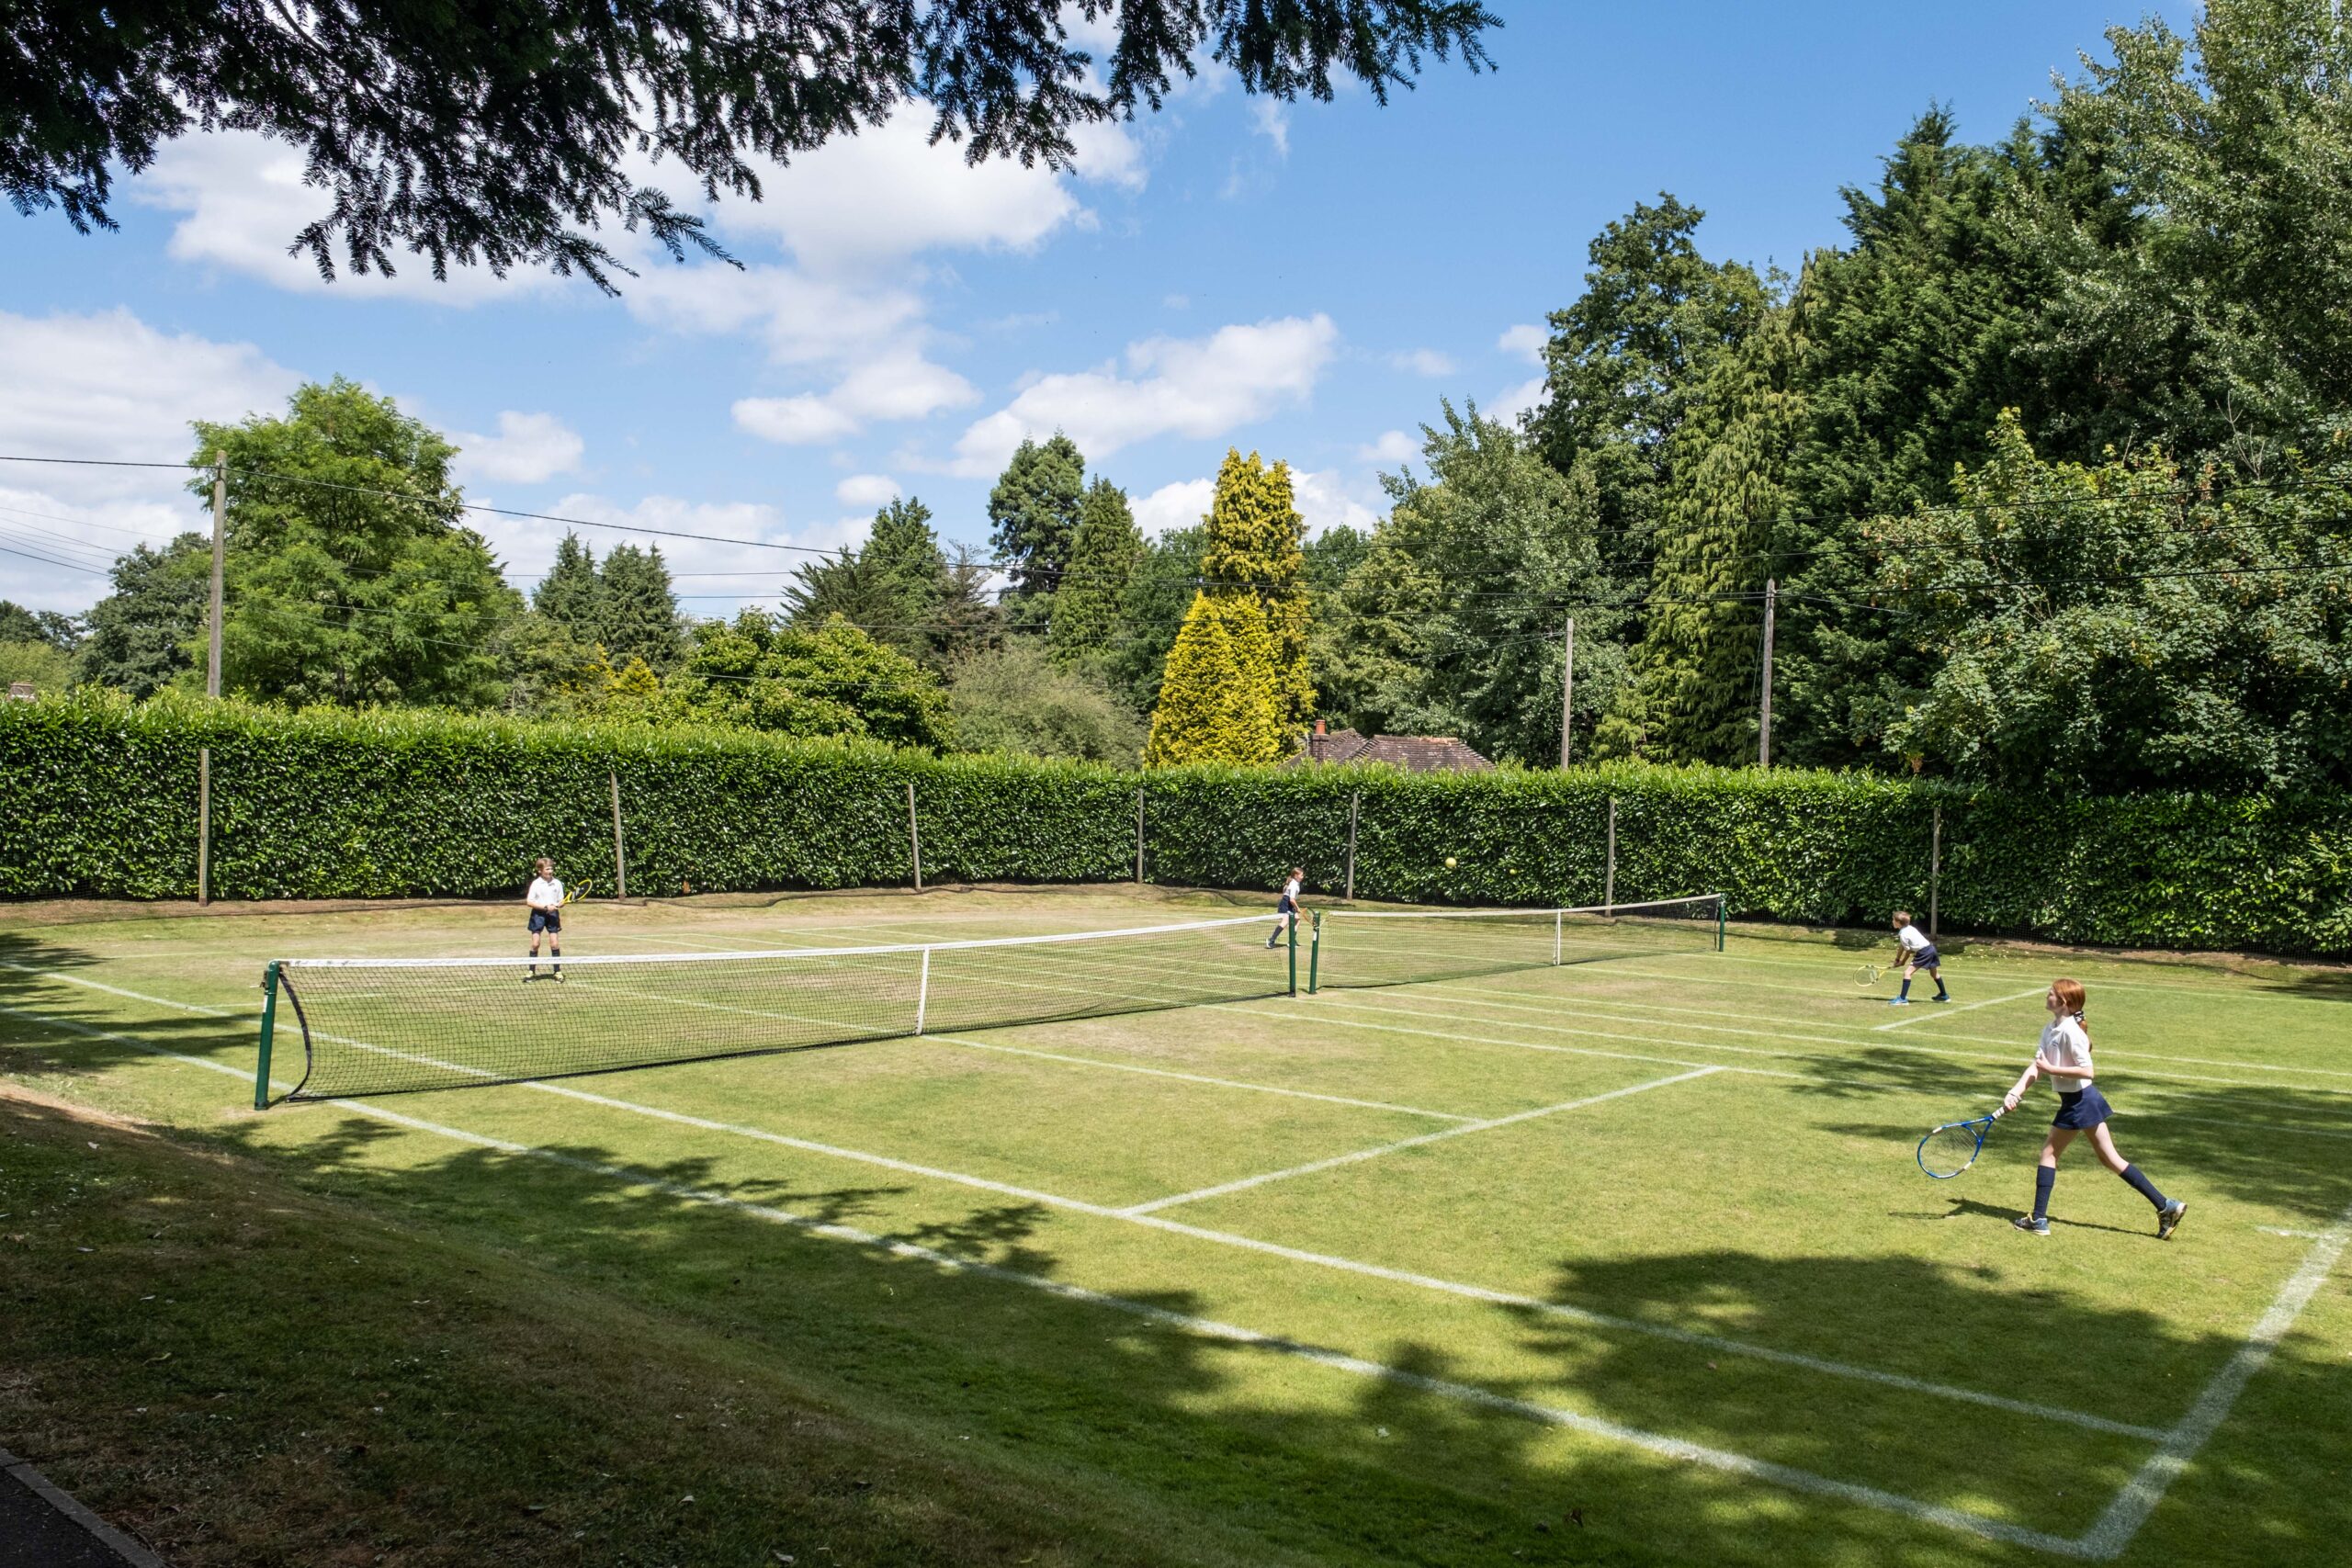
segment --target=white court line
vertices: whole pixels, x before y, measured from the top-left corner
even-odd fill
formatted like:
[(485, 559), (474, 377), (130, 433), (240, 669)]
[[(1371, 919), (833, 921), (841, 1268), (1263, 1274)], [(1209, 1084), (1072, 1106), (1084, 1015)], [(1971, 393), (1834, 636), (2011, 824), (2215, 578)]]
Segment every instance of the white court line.
[(1169, 1078), (1187, 1082), (1458, 1122), (1472, 1122), (1477, 1119), (1462, 1114), (1153, 1067), (971, 1040), (947, 1033), (929, 1033), (912, 1038), (922, 1041), (944, 1043), (969, 1048), (1096, 1068)]
[[(1647, 1431), (1591, 1416), (1508, 1396), (1482, 1387), (1429, 1376), (1301, 1342), (1098, 1292), (705, 1190), (674, 1183), (629, 1168), (591, 1161), (405, 1115), (356, 1100), (327, 1102), (357, 1114), (475, 1147), (536, 1159), (692, 1203), (733, 1213), (956, 1272), (1036, 1290), (1065, 1300), (1115, 1311), (1188, 1335), (1271, 1352), (1346, 1373), (1511, 1415), (1674, 1461), (1815, 1496), (1867, 1507), (1966, 1534), (2062, 1555), (2082, 1554), (2069, 1540), (1996, 1518)], [(79, 1033), (131, 1043), (175, 1060), (242, 1077), (238, 1070), (102, 1030), (0, 1006), (0, 1010)]]
[(1999, 997), (1957, 1005), (1939, 1004), (1925, 1000), (1912, 1004), (1928, 1010), (1918, 1015), (1875, 1026), (1877, 1032), (1896, 1030), (1975, 1010), (2011, 1002), (2047, 993), (2047, 986), (2037, 987)]
[(1708, 1076), (1725, 1069), (1703, 1067), (1566, 1102), (1527, 1110), (1506, 1116), (1464, 1124), (1369, 1148), (1131, 1205), (1119, 1213), (1130, 1216), (1148, 1214), (1166, 1208), (1243, 1190), (1276, 1181), (1356, 1163), (1436, 1142), (1507, 1126)]
[(2292, 1326), (2352, 1240), (2352, 1208), (2347, 1208), (2314, 1243), (2235, 1353), (2211, 1379), (2158, 1449), (2140, 1468), (2079, 1541), (2084, 1555), (2101, 1561), (2120, 1556), (2148, 1519), (2170, 1485), (2180, 1476), (2227, 1416), (2240, 1394)]
[(2285, 1237), (2317, 1241), (2324, 1238), (2327, 1233), (2265, 1226), (2255, 1227), (2264, 1233)]
[[(1624, 1332), (1705, 1349), (2153, 1441), (2163, 1432), (2083, 1413), (1772, 1348), (1688, 1329), (1620, 1317), (1520, 1294), (1306, 1250), (1150, 1214), (1131, 1214), (1096, 1204), (859, 1151), (836, 1147), (551, 1084), (526, 1083), (516, 1087), (597, 1103), (618, 1111), (775, 1144), (1035, 1201), (1049, 1207), (1137, 1224), (1221, 1246), (1524, 1311), (1592, 1328)], [(131, 1038), (23, 1012), (19, 1015), (175, 1055)], [(213, 1062), (200, 1064), (244, 1079), (248, 1076)], [(163, 1005), (217, 1011), (154, 998), (139, 998)], [(357, 1107), (356, 1100), (325, 1102)]]
[[(1508, 1048), (1690, 1067), (1713, 1066), (1730, 1073), (1811, 1082), (1821, 1081), (1808, 1075), (1761, 1068), (1695, 1062), (1681, 1058), (1489, 1037), (1338, 1018), (1317, 1020), (1321, 1024)], [(1803, 1058), (1805, 1053), (1758, 1051), (1696, 1042), (1558, 1026), (1542, 1026), (1550, 1032), (1638, 1043), (1664, 1043), (1693, 1049)], [(1240, 1004), (1206, 1004), (1214, 1010), (1296, 1022), (1301, 1015), (1272, 1012)], [(1387, 1016), (1423, 1017), (1430, 1016), (1356, 1004), (1321, 1003), (1330, 1007), (1350, 1007)], [(1505, 1027), (1536, 1027), (1501, 1024)]]

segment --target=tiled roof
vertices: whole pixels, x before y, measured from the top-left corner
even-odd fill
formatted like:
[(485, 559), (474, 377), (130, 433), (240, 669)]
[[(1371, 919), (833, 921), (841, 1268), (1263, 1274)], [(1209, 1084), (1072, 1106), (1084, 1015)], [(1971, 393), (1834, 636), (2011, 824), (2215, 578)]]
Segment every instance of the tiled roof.
[(1411, 773), (1451, 771), (1476, 772), (1491, 771), (1493, 763), (1455, 737), (1364, 736), (1350, 728), (1308, 737), (1305, 747), (1285, 762), (1285, 767), (1308, 763), (1383, 762)]

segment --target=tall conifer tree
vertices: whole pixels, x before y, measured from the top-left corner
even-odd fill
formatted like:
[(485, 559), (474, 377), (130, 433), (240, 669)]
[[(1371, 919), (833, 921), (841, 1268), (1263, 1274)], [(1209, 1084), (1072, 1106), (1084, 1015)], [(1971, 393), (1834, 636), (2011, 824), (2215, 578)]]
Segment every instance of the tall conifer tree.
[(531, 597), (532, 607), (582, 642), (594, 642), (600, 635), (600, 584), (592, 550), (571, 531), (568, 531), (558, 547), (552, 566), (535, 589)]
[(1314, 713), (1314, 688), (1308, 663), (1307, 637), (1310, 608), (1303, 546), (1306, 525), (1295, 507), (1290, 470), (1281, 460), (1268, 468), (1255, 451), (1246, 458), (1230, 448), (1218, 475), (1201, 572), (1210, 591), (1216, 595), (1247, 594), (1257, 602), (1267, 635), (1269, 694), (1277, 725), (1287, 734), (1301, 731)]
[(1084, 479), (1083, 455), (1068, 436), (1058, 433), (1043, 444), (1025, 439), (1016, 450), (989, 496), (989, 508), (993, 543), (1013, 584), (1006, 598), (1008, 614), (1027, 624), (1042, 620), (1067, 562), (1080, 520)]
[(656, 674), (665, 673), (676, 665), (684, 651), (680, 614), (668, 569), (657, 547), (643, 549), (624, 544), (610, 550), (598, 574), (597, 636), (616, 669), (639, 659)]
[(1261, 609), (1253, 595), (1197, 591), (1170, 650), (1144, 756), (1146, 766), (1161, 767), (1205, 761), (1254, 764), (1277, 761), (1284, 749), (1266, 677), (1268, 636)]
[(1716, 360), (1704, 393), (1675, 440), (1652, 575), (1652, 602), (1630, 681), (1596, 739), (1602, 752), (1679, 762), (1741, 763), (1754, 758), (1762, 612), (1754, 598), (1768, 576), (1766, 550), (1786, 502), (1788, 450), (1804, 417), (1804, 399), (1793, 384), (1802, 350), (1789, 310), (1778, 310), (1738, 347)]
[(1121, 630), (1123, 599), (1146, 549), (1124, 491), (1100, 478), (1085, 491), (1068, 569), (1054, 596), (1048, 646), (1057, 663), (1069, 664), (1106, 653)]

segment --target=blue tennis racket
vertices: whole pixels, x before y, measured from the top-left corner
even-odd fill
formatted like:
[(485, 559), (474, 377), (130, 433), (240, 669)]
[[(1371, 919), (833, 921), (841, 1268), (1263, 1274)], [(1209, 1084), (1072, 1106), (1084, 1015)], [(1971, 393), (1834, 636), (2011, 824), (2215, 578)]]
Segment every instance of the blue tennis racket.
[(1961, 1174), (1973, 1163), (1995, 1123), (2007, 1112), (2005, 1109), (1975, 1119), (1938, 1126), (1923, 1137), (1918, 1145), (1917, 1156), (1919, 1167), (1927, 1175), (1937, 1179), (1949, 1179)]

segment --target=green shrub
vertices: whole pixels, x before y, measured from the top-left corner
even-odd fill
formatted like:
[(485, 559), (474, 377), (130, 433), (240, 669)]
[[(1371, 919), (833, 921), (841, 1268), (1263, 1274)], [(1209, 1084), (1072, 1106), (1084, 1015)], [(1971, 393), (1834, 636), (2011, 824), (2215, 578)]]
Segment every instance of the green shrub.
[(925, 753), (720, 728), (522, 722), (415, 712), (283, 712), (167, 696), (145, 704), (90, 694), (0, 705), (0, 897), (186, 897), (194, 891), (198, 749), (213, 749), (213, 886), (226, 898), (489, 895), (519, 891), (536, 854), (553, 855), (568, 877), (612, 888), (611, 787), (618, 780), (632, 893), (904, 885), (910, 877), (906, 792), (914, 786), (926, 880), (1086, 882), (1132, 876), (1139, 795), (1153, 882), (1271, 890), (1290, 863), (1305, 863), (1311, 895), (1335, 895), (1345, 882), (1351, 800), (1357, 802), (1356, 893), (1362, 898), (1476, 905), (1592, 904), (1606, 896), (1611, 804), (1615, 803), (1618, 902), (1722, 890), (1736, 916), (1878, 925), (1893, 908), (1926, 908), (1933, 823), (1942, 816), (1942, 928), (2111, 945), (2352, 953), (2352, 799), (2334, 795), (2065, 797), (2002, 795), (1876, 776), (1616, 764), (1574, 771), (1409, 775), (1384, 768), (1266, 769), (1203, 765), (1139, 773), (1091, 763)]

